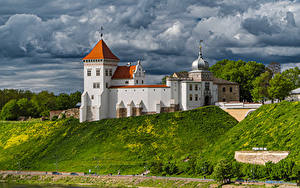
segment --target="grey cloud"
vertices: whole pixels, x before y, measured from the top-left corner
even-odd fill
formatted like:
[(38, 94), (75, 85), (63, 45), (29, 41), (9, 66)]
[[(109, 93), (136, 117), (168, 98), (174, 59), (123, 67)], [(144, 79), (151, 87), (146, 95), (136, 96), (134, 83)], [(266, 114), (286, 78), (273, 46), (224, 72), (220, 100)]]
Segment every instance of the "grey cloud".
[[(0, 71), (0, 88), (10, 87), (27, 88), (34, 90), (48, 89), (52, 91), (59, 92), (82, 90), (82, 66), (80, 59), (87, 54), (99, 39), (99, 27), (104, 25), (104, 39), (113, 52), (121, 59), (120, 64), (141, 59), (147, 73), (155, 82), (164, 75), (183, 70), (189, 70), (193, 60), (197, 58), (199, 40), (204, 38), (204, 55), (211, 65), (222, 59), (233, 59), (254, 60), (266, 63), (277, 60), (282, 63), (289, 62), (296, 62), (299, 57), (298, 53), (290, 55), (274, 54), (267, 55), (261, 50), (238, 53), (231, 48), (271, 48), (275, 46), (300, 47), (300, 31), (298, 27), (297, 17), (300, 13), (299, 4), (290, 1), (256, 0), (235, 1), (229, 0), (205, 0), (201, 1), (193, 0), (188, 2), (179, 0), (148, 1), (144, 0), (138, 1), (126, 0), (122, 1), (110, 0), (101, 1), (93, 0), (86, 1), (76, 0), (56, 0), (50, 1), (18, 0), (0, 1)], [(268, 12), (265, 11), (266, 6), (272, 6), (277, 10)], [(288, 7), (298, 7), (292, 9)]]
[(279, 33), (281, 32), (281, 28), (278, 26), (274, 24), (272, 24), (266, 16), (262, 16), (264, 17), (249, 18), (245, 19), (242, 23), (242, 27), (248, 31), (250, 33), (255, 35), (259, 35), (264, 34), (271, 35), (274, 33)]
[(295, 15), (291, 12), (289, 10), (286, 14), (286, 18), (288, 26), (292, 26), (295, 27), (296, 26), (294, 16)]

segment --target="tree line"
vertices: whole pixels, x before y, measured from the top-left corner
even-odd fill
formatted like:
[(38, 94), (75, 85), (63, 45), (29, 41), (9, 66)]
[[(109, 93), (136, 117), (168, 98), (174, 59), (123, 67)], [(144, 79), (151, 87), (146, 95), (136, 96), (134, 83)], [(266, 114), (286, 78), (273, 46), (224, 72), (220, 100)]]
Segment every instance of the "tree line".
[(192, 175), (198, 175), (202, 176), (206, 178), (213, 178), (218, 181), (222, 183), (229, 183), (232, 179), (245, 180), (271, 180), (300, 181), (300, 166), (296, 164), (293, 160), (289, 159), (284, 159), (277, 163), (268, 162), (264, 165), (248, 164), (226, 159), (221, 160), (215, 164), (205, 160), (194, 159), (192, 157), (190, 160), (184, 163), (179, 164), (175, 162), (171, 162), (163, 163), (155, 161), (150, 164), (150, 169), (152, 174), (159, 175), (178, 175), (182, 173)]
[(263, 102), (267, 100), (284, 100), (290, 93), (290, 91), (299, 87), (300, 87), (299, 77), (300, 73), (300, 69), (297, 67), (286, 70), (281, 73), (277, 73), (270, 67), (266, 67), (262, 63), (258, 63), (254, 61), (247, 62), (240, 60), (236, 61), (230, 60), (225, 59), (216, 63), (216, 64), (210, 67), (210, 71), (213, 72), (216, 77), (224, 79), (229, 81), (236, 82), (240, 85), (240, 101), (257, 102)]
[(48, 117), (51, 110), (63, 110), (75, 107), (77, 103), (81, 101), (81, 92), (78, 91), (70, 94), (62, 93), (56, 96), (53, 92), (43, 91), (36, 93), (26, 90), (27, 91), (22, 90), (10, 89), (0, 90), (0, 120), (17, 120), (20, 116), (37, 118), (38, 117)]

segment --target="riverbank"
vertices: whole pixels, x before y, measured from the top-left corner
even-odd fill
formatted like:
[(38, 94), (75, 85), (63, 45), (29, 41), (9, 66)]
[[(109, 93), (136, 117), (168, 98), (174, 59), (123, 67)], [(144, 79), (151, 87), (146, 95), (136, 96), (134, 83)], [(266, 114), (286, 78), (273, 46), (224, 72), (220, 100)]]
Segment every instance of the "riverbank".
[[(130, 175), (126, 176), (117, 175), (113, 176), (109, 176), (100, 175), (102, 176), (88, 175), (54, 175), (50, 174), (44, 175), (36, 175), (42, 172), (36, 172), (32, 174), (24, 173), (27, 171), (10, 171), (13, 173), (4, 173), (1, 170), (0, 178), (0, 182), (5, 183), (15, 184), (48, 185), (80, 186), (95, 187), (145, 187), (186, 187), (217, 187), (220, 185), (218, 183), (212, 180), (205, 180), (197, 178), (188, 178), (166, 177), (144, 176), (134, 176)], [(232, 187), (264, 187), (273, 187), (273, 186), (285, 188), (290, 188), (296, 187), (296, 185), (290, 184), (280, 184), (258, 183), (240, 183), (236, 182), (229, 185), (222, 186), (227, 188)]]
[(59, 175), (28, 175), (6, 174), (0, 174), (0, 181), (9, 183), (18, 184), (28, 184), (51, 185), (67, 185), (69, 186), (74, 185), (79, 186), (116, 187), (178, 187), (217, 187), (216, 182), (212, 182), (202, 181), (185, 178), (176, 178), (172, 179), (168, 178), (150, 177), (134, 176), (81, 176)]

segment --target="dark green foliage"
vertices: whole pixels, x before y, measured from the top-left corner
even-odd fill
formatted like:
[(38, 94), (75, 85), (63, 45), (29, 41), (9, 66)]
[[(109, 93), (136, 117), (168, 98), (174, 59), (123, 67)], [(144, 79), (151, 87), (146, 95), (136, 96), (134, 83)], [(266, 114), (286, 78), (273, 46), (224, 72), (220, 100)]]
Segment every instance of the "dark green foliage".
[(253, 96), (253, 101), (258, 102), (260, 102), (265, 103), (263, 102), (270, 98), (268, 91), (269, 83), (269, 82), (272, 78), (272, 73), (268, 71), (266, 71), (259, 76), (254, 79), (253, 84), (253, 89), (251, 90), (252, 98)]
[(295, 89), (300, 87), (300, 79), (299, 77), (300, 73), (300, 69), (297, 67), (289, 69), (288, 69), (282, 72), (282, 75), (291, 81), (292, 81), (293, 85), (293, 88), (291, 89)]
[(2, 120), (16, 120), (19, 116), (19, 110), (17, 102), (14, 98), (12, 101), (11, 99), (8, 103), (7, 102), (4, 106), (1, 112), (0, 116)]
[(59, 94), (56, 98), (56, 109), (61, 110), (72, 108), (72, 106), (74, 106), (77, 104), (73, 105), (71, 99), (71, 98), (68, 94), (63, 93)]
[(17, 99), (26, 98), (29, 100), (30, 100), (34, 94), (30, 91), (19, 90), (11, 89), (3, 89), (5, 90), (0, 90), (0, 110), (2, 109), (4, 105), (12, 99), (19, 100)]
[(76, 92), (69, 94), (71, 95), (65, 94), (60, 94), (59, 96), (55, 96), (53, 92), (43, 91), (37, 94), (29, 91), (16, 90), (10, 89), (6, 89), (4, 90), (0, 90), (0, 112), (3, 106), (9, 101), (13, 99), (18, 101), (19, 110), (17, 114), (14, 114), (12, 119), (15, 120), (20, 116), (30, 117), (28, 116), (34, 117), (49, 116), (50, 110), (63, 110), (75, 107), (77, 103), (81, 101), (81, 92)]
[(214, 169), (213, 175), (215, 179), (216, 180), (222, 183), (229, 183), (231, 178), (234, 177), (232, 165), (231, 161), (227, 160), (220, 160), (216, 165)]
[(29, 117), (30, 116), (37, 116), (36, 111), (36, 109), (31, 101), (26, 98), (22, 98), (17, 101), (17, 103), (19, 110), (18, 109), (19, 113), (18, 115), (21, 116)]
[(268, 92), (270, 99), (274, 100), (275, 99), (284, 100), (289, 94), (292, 89), (294, 89), (294, 86), (292, 81), (284, 76), (283, 74), (276, 74), (270, 81), (269, 83)]
[(257, 63), (253, 61), (246, 62), (241, 60), (236, 61), (230, 60), (225, 59), (216, 63), (215, 65), (211, 66), (209, 70), (213, 72), (215, 77), (224, 79), (230, 81), (236, 82), (240, 84), (240, 100), (252, 101), (252, 97), (251, 93), (250, 93), (253, 88), (253, 80), (262, 73), (265, 72), (265, 66), (261, 63)]

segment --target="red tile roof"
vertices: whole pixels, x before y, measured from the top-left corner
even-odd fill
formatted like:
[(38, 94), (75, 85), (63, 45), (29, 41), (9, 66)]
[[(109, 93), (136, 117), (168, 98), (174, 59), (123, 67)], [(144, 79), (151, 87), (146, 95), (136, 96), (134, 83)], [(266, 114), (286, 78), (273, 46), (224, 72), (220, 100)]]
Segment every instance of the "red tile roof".
[(90, 52), (90, 53), (83, 58), (83, 60), (92, 59), (108, 59), (115, 60), (119, 61), (119, 58), (114, 55), (103, 40), (100, 40), (94, 47)]
[(136, 65), (132, 65), (134, 66), (118, 66), (112, 77), (112, 79), (131, 79), (133, 78), (133, 74), (136, 69)]
[(122, 86), (112, 86), (109, 88), (170, 88), (166, 85), (124, 85)]

